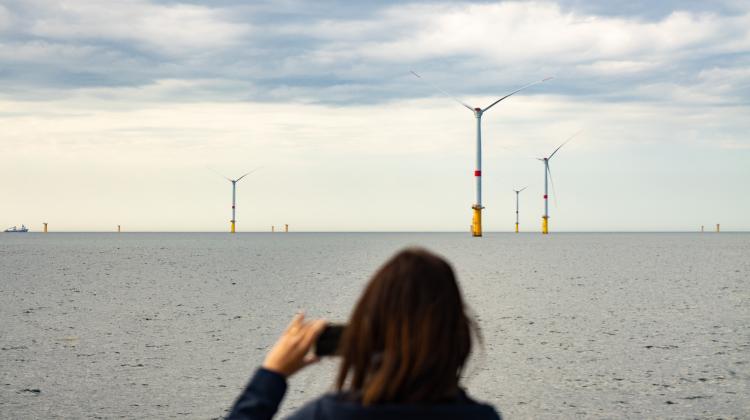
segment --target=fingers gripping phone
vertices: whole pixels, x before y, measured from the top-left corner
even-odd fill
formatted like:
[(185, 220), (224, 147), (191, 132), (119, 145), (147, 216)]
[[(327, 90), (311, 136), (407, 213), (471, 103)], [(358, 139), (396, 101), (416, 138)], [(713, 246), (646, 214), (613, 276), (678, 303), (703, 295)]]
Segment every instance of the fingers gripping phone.
[(345, 329), (345, 325), (341, 324), (328, 324), (318, 338), (315, 344), (315, 356), (335, 356), (338, 352), (339, 343)]

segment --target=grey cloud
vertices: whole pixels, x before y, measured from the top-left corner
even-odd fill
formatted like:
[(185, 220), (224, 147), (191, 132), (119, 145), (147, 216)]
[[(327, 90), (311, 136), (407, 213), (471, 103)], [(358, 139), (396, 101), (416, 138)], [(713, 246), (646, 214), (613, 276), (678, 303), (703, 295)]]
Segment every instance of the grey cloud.
[(750, 7), (744, 0), (718, 0), (714, 1), (694, 0), (664, 0), (660, 1), (644, 0), (633, 0), (629, 1), (613, 0), (594, 1), (580, 0), (563, 0), (559, 3), (568, 11), (575, 11), (604, 16), (611, 16), (642, 19), (652, 21), (661, 20), (675, 11), (685, 11), (697, 13), (715, 13), (723, 15), (733, 15), (749, 11)]
[(0, 5), (0, 33), (1, 33), (9, 29), (10, 29), (11, 23), (11, 15), (9, 11), (2, 5)]
[[(721, 91), (727, 100), (748, 104), (749, 93), (730, 88), (747, 82), (740, 70), (750, 58), (750, 12), (738, 2), (725, 1), (710, 9), (702, 1), (664, 2), (649, 8), (645, 2), (623, 4), (562, 1), (557, 12), (550, 6), (543, 13), (559, 13), (559, 29), (533, 26), (539, 8), (553, 3), (528, 3), (529, 15), (519, 14), (515, 25), (526, 25), (529, 35), (515, 35), (492, 26), (485, 28), (451, 24), (451, 19), (472, 19), (465, 11), (478, 6), (491, 7), (499, 3), (411, 2), (318, 2), (282, 1), (247, 3), (223, 0), (206, 6), (204, 2), (135, 0), (104, 6), (99, 2), (75, 2), (75, 6), (62, 9), (59, 2), (34, 0), (10, 2), (0, 14), (0, 27), (10, 25), (0, 41), (0, 83), (6, 95), (31, 98), (90, 87), (131, 88), (157, 84), (164, 80), (192, 80), (180, 90), (156, 90), (165, 96), (151, 100), (189, 100), (191, 96), (219, 100), (292, 101), (335, 103), (368, 103), (429, 95), (433, 91), (409, 78), (408, 69), (423, 70), (434, 82), (467, 96), (502, 93), (525, 82), (554, 73), (559, 81), (545, 86), (544, 92), (585, 96), (601, 100), (657, 100), (638, 87), (655, 85), (700, 86), (708, 73), (733, 75)], [(594, 22), (605, 20), (604, 24), (579, 34), (565, 25), (577, 24), (575, 19)], [(644, 33), (659, 25), (674, 25), (678, 28), (660, 38), (660, 32)], [(607, 31), (606, 18), (620, 25), (621, 33)], [(489, 30), (497, 39), (483, 40), (478, 37)], [(475, 40), (462, 33), (468, 30), (478, 31)], [(532, 34), (553, 31), (534, 41)], [(522, 36), (509, 41), (505, 36)]]

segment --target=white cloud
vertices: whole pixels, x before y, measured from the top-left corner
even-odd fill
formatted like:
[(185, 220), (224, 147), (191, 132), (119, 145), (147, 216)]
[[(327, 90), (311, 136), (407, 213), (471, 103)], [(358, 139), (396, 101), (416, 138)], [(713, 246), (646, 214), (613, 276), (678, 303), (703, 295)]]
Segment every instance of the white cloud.
[(577, 67), (578, 70), (585, 72), (604, 75), (611, 74), (635, 74), (651, 70), (660, 65), (660, 63), (652, 61), (615, 60), (601, 60), (588, 64), (583, 64)]
[(45, 3), (37, 3), (37, 13), (28, 24), (28, 33), (36, 36), (61, 40), (84, 40), (133, 42), (137, 45), (167, 53), (182, 53), (232, 45), (249, 32), (249, 25), (230, 21), (230, 17), (220, 11), (206, 7), (185, 4), (169, 5), (157, 5), (144, 0), (128, 0), (112, 2), (104, 2), (93, 0), (63, 0), (55, 4)]
[[(466, 139), (473, 136), (473, 114), (442, 96), (426, 99), (393, 101), (385, 104), (346, 106), (294, 103), (213, 102), (209, 99), (184, 101), (175, 98), (175, 91), (199, 92), (206, 86), (221, 82), (213, 80), (173, 80), (165, 79), (144, 87), (100, 88), (81, 89), (55, 100), (33, 101), (1, 100), (0, 107), (4, 130), (4, 145), (33, 156), (49, 145), (63, 140), (76, 147), (75, 153), (88, 150), (91, 154), (79, 154), (78, 159), (100, 159), (104, 154), (119, 159), (159, 160), (174, 145), (188, 146), (185, 150), (175, 151), (189, 161), (202, 160), (202, 152), (214, 150), (217, 143), (269, 148), (282, 155), (329, 154), (342, 155), (366, 151), (367, 155), (458, 154), (468, 151)], [(677, 100), (658, 103), (632, 101), (603, 103), (557, 95), (516, 96), (494, 108), (484, 118), (488, 152), (502, 154), (499, 146), (522, 147), (531, 153), (555, 143), (559, 138), (549, 138), (552, 132), (560, 137), (584, 127), (595, 148), (628, 143), (720, 144), (729, 140), (727, 133), (733, 133), (736, 144), (749, 142), (738, 134), (750, 130), (746, 117), (747, 107), (743, 105), (715, 107), (716, 97), (708, 96), (709, 92), (679, 90), (677, 86), (662, 85), (650, 87), (655, 91), (670, 92)], [(468, 103), (491, 103), (492, 97), (467, 97)]]
[[(394, 62), (412, 62), (437, 58), (468, 57), (498, 66), (547, 65), (573, 63), (592, 64), (600, 70), (607, 66), (612, 73), (634, 71), (633, 63), (667, 63), (671, 59), (695, 58), (694, 54), (706, 55), (750, 50), (750, 15), (728, 16), (674, 12), (659, 22), (648, 22), (616, 17), (605, 17), (565, 12), (556, 4), (544, 2), (503, 2), (499, 3), (449, 6), (421, 5), (396, 6), (377, 16), (375, 24), (371, 21), (361, 25), (343, 23), (343, 30), (338, 37), (333, 25), (315, 26), (300, 30), (310, 35), (327, 39), (331, 42), (310, 55), (314, 59), (330, 62), (355, 57)], [(371, 27), (382, 28), (378, 33)]]
[[(227, 187), (205, 168), (209, 165), (233, 175), (257, 166), (265, 166), (242, 190), (243, 228), (265, 230), (270, 224), (291, 223), (299, 230), (334, 229), (463, 229), (469, 218), (474, 147), (474, 118), (467, 110), (442, 97), (368, 105), (331, 106), (318, 104), (189, 102), (152, 100), (174, 89), (200, 89), (203, 82), (167, 80), (142, 88), (86, 89), (71, 97), (42, 101), (0, 101), (0, 118), (3, 128), (0, 150), (4, 156), (14, 156), (0, 168), (0, 189), (5, 194), (29, 199), (5, 201), (3, 214), (10, 218), (46, 220), (53, 205), (56, 229), (108, 229), (109, 225), (123, 223), (131, 229), (225, 229)], [(637, 211), (625, 205), (618, 215), (631, 221), (631, 225), (590, 225), (591, 212), (600, 212), (604, 185), (610, 181), (634, 191), (617, 196), (622, 203), (637, 203), (640, 190), (665, 182), (644, 173), (642, 161), (683, 158), (669, 167), (677, 174), (690, 174), (696, 162), (684, 150), (747, 150), (749, 144), (743, 133), (750, 131), (746, 107), (696, 108), (680, 104), (602, 103), (553, 95), (517, 96), (510, 102), (501, 104), (484, 116), (484, 147), (489, 229), (502, 229), (503, 198), (513, 182), (530, 183), (532, 194), (539, 192), (540, 171), (535, 160), (526, 157), (547, 153), (571, 133), (584, 128), (584, 133), (571, 143), (553, 168), (561, 197), (573, 197), (582, 210), (565, 215), (557, 210), (558, 224), (586, 228), (638, 228)], [(725, 183), (724, 174), (700, 175), (713, 183)], [(666, 189), (663, 200), (675, 200), (681, 192)], [(163, 212), (180, 214), (177, 218), (164, 221), (155, 216)], [(664, 148), (670, 154), (649, 156), (642, 152)], [(488, 102), (490, 97), (471, 97), (471, 102)], [(403, 206), (419, 210), (403, 215)], [(721, 166), (736, 171), (728, 161)], [(664, 218), (670, 206), (662, 204)], [(23, 195), (40, 190), (46, 194)]]
[[(0, 60), (13, 64), (42, 63), (46, 66), (28, 69), (31, 76), (24, 78), (21, 69), (7, 74), (25, 83), (41, 81), (61, 85), (63, 89), (86, 85), (139, 85), (162, 79), (209, 78), (239, 81), (237, 91), (252, 83), (254, 97), (275, 100), (299, 100), (330, 102), (364, 102), (402, 97), (401, 83), (409, 68), (442, 75), (434, 81), (452, 89), (477, 92), (480, 88), (508, 89), (535, 78), (554, 74), (565, 78), (564, 89), (580, 89), (603, 98), (615, 91), (644, 91), (639, 85), (659, 83), (674, 74), (676, 84), (689, 87), (703, 67), (712, 68), (717, 56), (750, 52), (750, 13), (730, 15), (676, 11), (654, 22), (632, 17), (597, 16), (574, 9), (565, 9), (552, 2), (507, 2), (472, 4), (406, 4), (348, 18), (326, 17), (319, 21), (320, 12), (310, 19), (260, 18), (253, 9), (234, 6), (210, 7), (182, 4), (157, 4), (144, 0), (129, 0), (106, 3), (89, 0), (52, 2), (33, 0), (18, 14), (23, 20), (14, 39), (0, 44)], [(227, 94), (226, 89), (215, 90), (215, 99)], [(420, 94), (420, 90), (409, 90), (406, 95)]]
[(12, 19), (12, 17), (9, 11), (2, 5), (0, 5), (0, 32), (2, 32), (10, 28)]
[(750, 67), (730, 68), (719, 67), (717, 66), (702, 71), (698, 74), (698, 78), (704, 85), (706, 89), (710, 89), (714, 91), (720, 91), (724, 93), (732, 93), (732, 90), (739, 89), (746, 90), (750, 89)]

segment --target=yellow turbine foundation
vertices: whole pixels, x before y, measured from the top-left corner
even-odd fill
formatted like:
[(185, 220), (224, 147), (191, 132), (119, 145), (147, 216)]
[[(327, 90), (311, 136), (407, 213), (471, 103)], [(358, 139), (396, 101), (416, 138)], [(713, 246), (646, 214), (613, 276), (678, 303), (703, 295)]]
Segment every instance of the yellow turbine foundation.
[(476, 206), (472, 206), (473, 211), (472, 232), (473, 237), (482, 237), (482, 230), (481, 211), (482, 207), (474, 205)]
[(542, 233), (544, 234), (548, 234), (548, 217), (544, 216), (543, 218), (542, 225)]
[(48, 231), (48, 225), (47, 223), (43, 223), (44, 227), (44, 233), (47, 233)]
[(519, 225), (517, 222), (515, 225), (515, 233), (519, 233)]
[(231, 233), (235, 233), (235, 221), (231, 221), (230, 224), (231, 222)]

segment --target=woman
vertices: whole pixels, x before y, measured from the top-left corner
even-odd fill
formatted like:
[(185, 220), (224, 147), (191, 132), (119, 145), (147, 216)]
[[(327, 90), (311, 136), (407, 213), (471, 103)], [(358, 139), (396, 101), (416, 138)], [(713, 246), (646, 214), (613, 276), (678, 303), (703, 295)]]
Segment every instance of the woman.
[[(452, 268), (445, 260), (424, 250), (410, 249), (399, 253), (383, 265), (370, 281), (355, 307), (338, 348), (341, 364), (336, 383), (336, 393), (325, 395), (310, 402), (291, 415), (290, 419), (432, 419), (465, 419), (496, 420), (501, 417), (491, 406), (478, 403), (469, 398), (459, 386), (459, 378), (470, 352), (475, 326), (468, 316)], [(315, 361), (308, 353), (325, 326), (323, 320), (307, 321), (298, 313), (271, 350), (232, 409), (228, 419), (271, 419), (276, 412), (286, 390), (286, 378)]]

